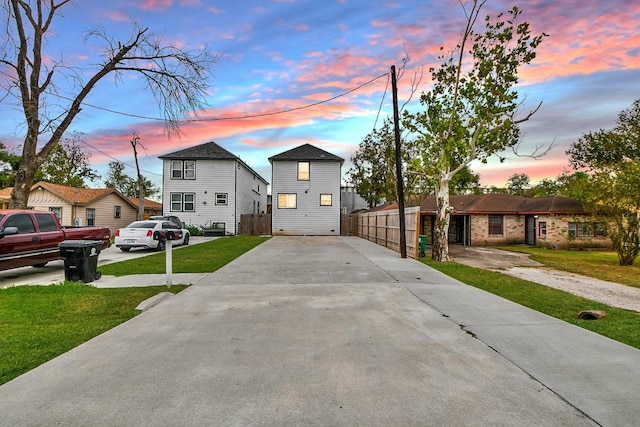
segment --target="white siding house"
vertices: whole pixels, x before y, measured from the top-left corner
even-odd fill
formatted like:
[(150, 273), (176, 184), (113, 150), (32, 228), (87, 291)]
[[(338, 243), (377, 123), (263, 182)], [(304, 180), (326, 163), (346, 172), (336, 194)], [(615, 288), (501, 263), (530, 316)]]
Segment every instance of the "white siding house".
[(272, 235), (340, 235), (340, 192), (341, 169), (344, 159), (309, 144), (306, 144), (269, 158), (272, 165)]
[(225, 222), (226, 234), (237, 234), (241, 215), (267, 211), (267, 188), (268, 182), (246, 164), (237, 156), (231, 153), (214, 142), (207, 143), (159, 156), (163, 161), (163, 185), (162, 196), (164, 214), (177, 216), (188, 225), (210, 228), (213, 223)]

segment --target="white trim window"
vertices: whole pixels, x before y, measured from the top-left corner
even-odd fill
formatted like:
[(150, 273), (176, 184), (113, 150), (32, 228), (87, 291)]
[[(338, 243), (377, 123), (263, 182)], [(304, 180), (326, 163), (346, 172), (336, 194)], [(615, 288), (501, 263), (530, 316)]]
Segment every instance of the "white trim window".
[(195, 193), (171, 193), (170, 196), (171, 201), (170, 208), (172, 212), (195, 212)]
[(177, 179), (194, 180), (196, 177), (195, 164), (196, 164), (195, 160), (171, 160), (171, 179)]
[(86, 216), (87, 226), (95, 226), (95, 209), (93, 208), (87, 208), (86, 211)]
[(297, 209), (297, 193), (278, 193), (278, 209)]
[(60, 221), (62, 218), (62, 207), (49, 207), (49, 211), (55, 214), (58, 218)]
[(119, 205), (115, 205), (114, 208), (114, 218), (121, 218), (121, 206)]
[(224, 206), (228, 205), (228, 193), (215, 193), (215, 205), (218, 206)]
[(320, 194), (320, 206), (332, 206), (332, 194)]

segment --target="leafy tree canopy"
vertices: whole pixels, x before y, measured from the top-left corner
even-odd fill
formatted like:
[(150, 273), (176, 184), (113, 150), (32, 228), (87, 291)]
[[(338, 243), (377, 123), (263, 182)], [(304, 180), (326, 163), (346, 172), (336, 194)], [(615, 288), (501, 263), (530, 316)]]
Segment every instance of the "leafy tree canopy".
[[(139, 198), (139, 185), (137, 179), (128, 175), (124, 171), (125, 167), (124, 163), (117, 161), (111, 161), (108, 165), (108, 171), (104, 183), (107, 188), (115, 188), (125, 196)], [(151, 197), (160, 192), (160, 189), (147, 178), (145, 176), (144, 180), (145, 198)]]

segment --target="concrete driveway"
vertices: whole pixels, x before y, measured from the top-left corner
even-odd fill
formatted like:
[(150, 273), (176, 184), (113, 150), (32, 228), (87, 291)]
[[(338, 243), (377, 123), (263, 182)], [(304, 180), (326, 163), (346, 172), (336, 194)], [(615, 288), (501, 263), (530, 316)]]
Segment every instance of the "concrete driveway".
[(175, 296), (106, 333), (0, 387), (0, 425), (131, 426), (248, 426), (425, 426), (528, 425), (555, 426), (632, 425), (640, 419), (637, 397), (640, 392), (640, 355), (639, 351), (464, 285), (410, 259), (401, 259), (393, 252), (356, 237), (275, 237)]

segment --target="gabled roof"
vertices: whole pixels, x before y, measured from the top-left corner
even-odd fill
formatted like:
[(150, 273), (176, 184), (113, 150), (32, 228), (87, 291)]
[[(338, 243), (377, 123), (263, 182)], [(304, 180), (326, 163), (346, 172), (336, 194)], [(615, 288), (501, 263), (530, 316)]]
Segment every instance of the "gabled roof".
[(214, 142), (211, 141), (206, 143), (169, 153), (163, 155), (158, 157), (160, 159), (191, 159), (195, 160), (199, 159), (218, 160), (235, 160), (240, 158)]
[(271, 163), (274, 161), (339, 161), (342, 165), (344, 159), (312, 145), (310, 144), (305, 144), (273, 156), (268, 159)]
[(135, 207), (135, 205), (125, 196), (117, 190), (113, 188), (106, 188), (96, 189), (71, 187), (42, 181), (35, 184), (31, 187), (30, 191), (34, 191), (40, 187), (54, 194), (70, 204), (83, 205), (89, 205), (111, 194), (116, 194), (126, 202)]
[(268, 181), (264, 178), (237, 156), (212, 141), (206, 143), (158, 156), (159, 159), (175, 159), (198, 160), (237, 160), (266, 184), (268, 185)]
[[(163, 204), (146, 198), (145, 197), (144, 202), (145, 208), (150, 209), (162, 210)], [(139, 201), (140, 199), (136, 197), (128, 197), (129, 201), (136, 207), (139, 207)]]
[(9, 187), (1, 189), (0, 190), (0, 200), (9, 200), (11, 197), (11, 193), (13, 189), (13, 187)]
[[(450, 204), (453, 209), (453, 214), (584, 214), (585, 212), (582, 204), (579, 200), (570, 199), (559, 196), (555, 196), (536, 198), (530, 198), (501, 193), (491, 193), (482, 195), (454, 195), (450, 196)], [(436, 213), (436, 201), (435, 196), (430, 196), (421, 201), (421, 213)]]

